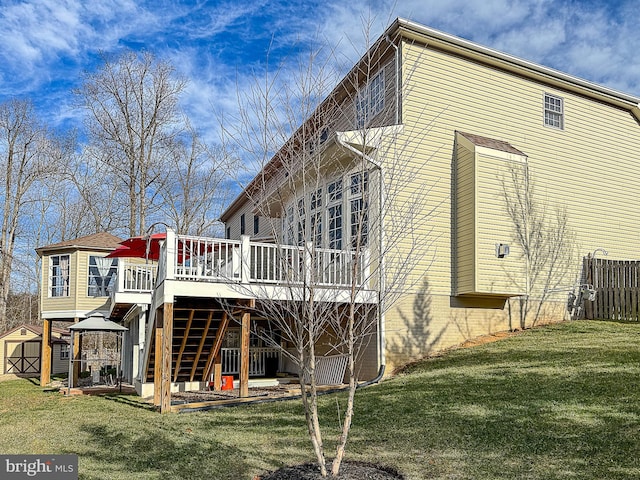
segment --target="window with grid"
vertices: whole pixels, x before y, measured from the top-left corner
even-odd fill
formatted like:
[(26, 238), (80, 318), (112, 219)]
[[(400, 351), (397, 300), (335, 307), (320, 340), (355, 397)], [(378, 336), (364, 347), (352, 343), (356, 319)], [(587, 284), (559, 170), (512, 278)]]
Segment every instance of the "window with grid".
[(328, 247), (331, 249), (342, 249), (343, 225), (343, 185), (342, 178), (332, 181), (327, 186), (328, 222)]
[(360, 172), (351, 175), (350, 180), (350, 191), (351, 195), (360, 195), (368, 191), (368, 171)]
[(297, 209), (298, 207), (298, 224), (297, 222), (298, 230), (298, 245), (301, 246), (305, 244), (306, 238), (306, 211), (305, 207), (304, 198), (300, 198), (298, 201)]
[(362, 128), (366, 127), (370, 120), (384, 109), (384, 71), (381, 71), (371, 79), (358, 93), (356, 100), (356, 120), (357, 128)]
[(294, 209), (292, 205), (291, 207), (287, 208), (285, 212), (284, 231), (284, 241), (286, 245), (294, 245)]
[(545, 94), (544, 99), (544, 124), (555, 128), (562, 129), (564, 128), (564, 122), (563, 99), (554, 95), (549, 94)]
[(342, 204), (340, 203), (328, 208), (328, 245), (330, 249), (342, 249)]
[(350, 201), (351, 219), (351, 242), (352, 248), (363, 247), (367, 245), (368, 241), (368, 216), (367, 205), (363, 198), (359, 198)]
[(69, 263), (70, 259), (69, 255), (55, 255), (50, 257), (49, 272), (49, 295), (52, 297), (65, 297), (69, 296)]
[(68, 360), (69, 358), (70, 350), (70, 346), (67, 344), (61, 344), (60, 353), (60, 360)]
[(309, 206), (310, 214), (311, 239), (318, 248), (322, 247), (323, 222), (322, 201), (323, 190), (320, 188), (311, 194)]
[(89, 256), (88, 283), (87, 295), (90, 297), (100, 297), (109, 295), (109, 288), (114, 283), (117, 270), (117, 259), (94, 256)]

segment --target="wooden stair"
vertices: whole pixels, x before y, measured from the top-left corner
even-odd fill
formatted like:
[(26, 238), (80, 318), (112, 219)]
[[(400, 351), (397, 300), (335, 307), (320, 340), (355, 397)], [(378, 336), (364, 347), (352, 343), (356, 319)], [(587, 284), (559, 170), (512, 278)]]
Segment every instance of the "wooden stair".
[[(171, 382), (189, 382), (206, 381), (207, 372), (211, 367), (214, 360), (215, 349), (219, 350), (222, 337), (228, 324), (226, 314), (220, 309), (199, 309), (182, 308), (174, 310), (172, 346)], [(151, 350), (145, 380), (149, 382), (154, 382), (155, 358), (155, 341), (149, 341)], [(155, 338), (155, 329), (151, 338)]]

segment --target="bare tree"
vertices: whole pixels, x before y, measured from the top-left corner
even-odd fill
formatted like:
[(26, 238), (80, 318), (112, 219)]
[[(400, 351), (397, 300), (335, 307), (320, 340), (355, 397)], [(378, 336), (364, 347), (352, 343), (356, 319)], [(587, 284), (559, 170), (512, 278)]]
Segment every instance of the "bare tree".
[(98, 153), (94, 151), (92, 147), (86, 146), (81, 154), (75, 155), (72, 162), (67, 165), (63, 173), (61, 180), (68, 188), (56, 209), (53, 224), (58, 234), (60, 240), (70, 239), (99, 232), (129, 232), (127, 196), (122, 195), (116, 185), (108, 163), (98, 159)]
[[(417, 121), (415, 131), (406, 132), (397, 124), (400, 93), (395, 91), (391, 80), (392, 101), (381, 102), (376, 89), (377, 75), (384, 69), (394, 79), (398, 61), (396, 45), (382, 38), (332, 91), (336, 75), (330, 60), (333, 52), (318, 50), (307, 56), (294, 73), (280, 71), (255, 85), (250, 94), (242, 98), (239, 117), (226, 132), (228, 142), (261, 167), (259, 174), (244, 190), (249, 207), (264, 222), (274, 246), (257, 249), (251, 265), (256, 277), (278, 281), (277, 295), (268, 286), (258, 293), (253, 314), (268, 321), (268, 328), (252, 332), (279, 349), (298, 371), (307, 428), (322, 476), (329, 474), (318, 410), (318, 362), (329, 353), (346, 359), (346, 375), (349, 381), (348, 397), (330, 473), (335, 476), (340, 472), (355, 411), (355, 397), (361, 375), (359, 359), (375, 350), (379, 353), (385, 346), (376, 344), (384, 314), (402, 294), (423, 281), (423, 272), (409, 276), (415, 264), (427, 256), (433, 239), (429, 238), (427, 222), (432, 213), (423, 206), (429, 187), (407, 194), (407, 188), (425, 165), (413, 161), (412, 151), (428, 133), (430, 122)], [(233, 314), (233, 305), (228, 305), (229, 314)], [(291, 83), (280, 83), (285, 76)], [(257, 293), (248, 289), (244, 294)]]
[(187, 82), (175, 74), (175, 69), (171, 64), (157, 60), (151, 53), (137, 54), (129, 51), (113, 61), (103, 57), (104, 65), (98, 72), (86, 75), (83, 87), (77, 92), (82, 106), (89, 112), (87, 123), (89, 140), (92, 148), (87, 151), (107, 167), (112, 188), (121, 188), (128, 201), (128, 226), (130, 236), (145, 232), (147, 219), (155, 205), (155, 201), (167, 178), (167, 167), (172, 156), (175, 136), (180, 130), (180, 118), (178, 108), (179, 97)]
[(231, 185), (228, 179), (233, 177), (238, 167), (238, 159), (227, 153), (221, 148), (208, 145), (186, 119), (186, 129), (176, 140), (168, 166), (172, 174), (161, 193), (163, 218), (179, 232), (193, 235), (220, 234), (215, 229), (220, 229), (219, 218), (222, 206), (226, 204), (231, 193)]
[(10, 281), (15, 258), (16, 239), (21, 232), (26, 227), (23, 222), (25, 216), (38, 197), (39, 193), (37, 188), (40, 183), (55, 174), (60, 165), (64, 163), (65, 151), (64, 144), (49, 131), (38, 119), (30, 102), (19, 100), (13, 100), (0, 105), (0, 150), (4, 163), (0, 173), (3, 188), (1, 192), (3, 217), (0, 241), (0, 332), (6, 325), (6, 315), (7, 301), (10, 291)]
[(524, 285), (518, 285), (524, 290), (525, 294), (510, 300), (508, 305), (510, 318), (514, 315), (514, 300), (519, 327), (523, 329), (537, 324), (546, 304), (555, 291), (563, 287), (569, 287), (571, 276), (578, 269), (575, 262), (576, 256), (576, 238), (569, 226), (566, 208), (560, 206), (550, 213), (549, 208), (537, 195), (529, 163), (510, 168), (510, 178), (502, 181), (507, 213), (513, 224), (514, 241), (520, 246), (525, 267)]

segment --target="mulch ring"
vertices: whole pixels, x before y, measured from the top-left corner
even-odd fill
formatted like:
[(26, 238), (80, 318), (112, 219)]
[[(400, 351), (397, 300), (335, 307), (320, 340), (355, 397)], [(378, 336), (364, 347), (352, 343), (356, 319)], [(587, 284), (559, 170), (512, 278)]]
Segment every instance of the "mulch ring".
[[(371, 463), (359, 462), (352, 462), (344, 461), (341, 466), (339, 475), (336, 477), (329, 476), (328, 478), (336, 478), (342, 480), (403, 480), (406, 478), (394, 468)], [(302, 465), (287, 467), (255, 477), (254, 480), (326, 480), (327, 477), (322, 477), (319, 468), (316, 464), (307, 463)], [(332, 467), (329, 463), (328, 468)]]

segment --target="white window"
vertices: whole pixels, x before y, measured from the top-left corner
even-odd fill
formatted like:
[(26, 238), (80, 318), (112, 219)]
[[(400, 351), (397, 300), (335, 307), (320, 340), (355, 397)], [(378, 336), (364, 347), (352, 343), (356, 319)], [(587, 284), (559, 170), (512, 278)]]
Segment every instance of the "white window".
[(384, 95), (385, 91), (384, 80), (384, 71), (382, 70), (369, 81), (358, 93), (356, 100), (356, 120), (357, 128), (365, 128), (373, 118), (384, 109)]
[(351, 225), (351, 244), (352, 248), (367, 246), (368, 240), (368, 217), (367, 204), (363, 198), (359, 198), (350, 201)]
[(352, 196), (357, 195), (361, 195), (367, 192), (368, 188), (368, 172), (360, 172), (350, 175), (350, 193)]
[(342, 180), (341, 178), (328, 184), (327, 188), (328, 198), (328, 203), (330, 204), (342, 200)]
[(369, 226), (368, 209), (368, 193), (369, 175), (367, 171), (360, 171), (355, 173), (350, 173), (342, 177), (335, 178), (303, 197), (296, 199), (295, 203), (287, 205), (284, 211), (283, 232), (283, 240), (290, 245), (295, 243), (301, 245), (310, 240), (316, 247), (340, 250), (346, 248), (359, 246), (363, 247), (368, 245)]
[(305, 202), (304, 198), (299, 198), (297, 206), (298, 220), (297, 225), (298, 229), (297, 230), (298, 235), (297, 240), (299, 246), (304, 245), (306, 240), (306, 215)]
[(331, 249), (335, 249), (339, 250), (342, 249), (342, 204), (341, 203), (328, 207), (328, 221), (329, 225), (328, 230), (328, 247)]
[(323, 190), (321, 188), (311, 194), (309, 207), (310, 211), (310, 224), (311, 230), (310, 235), (315, 246), (319, 248), (322, 247), (323, 237), (323, 221), (322, 200)]
[(564, 129), (564, 122), (563, 99), (560, 97), (545, 93), (544, 98), (544, 122), (545, 126), (551, 126), (560, 129)]
[(293, 206), (288, 207), (285, 212), (284, 231), (284, 240), (285, 244), (290, 245), (294, 245), (294, 210)]
[(69, 263), (70, 259), (69, 255), (55, 255), (50, 257), (49, 272), (49, 293), (51, 297), (65, 297), (69, 296)]
[(91, 297), (97, 297), (108, 296), (109, 292), (108, 288), (115, 282), (115, 277), (117, 269), (117, 259), (94, 256), (89, 256), (88, 285), (87, 295)]
[(67, 360), (69, 359), (70, 351), (70, 346), (67, 344), (61, 344), (60, 355), (60, 360)]

